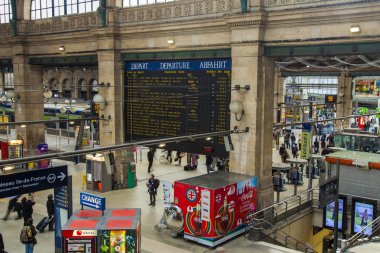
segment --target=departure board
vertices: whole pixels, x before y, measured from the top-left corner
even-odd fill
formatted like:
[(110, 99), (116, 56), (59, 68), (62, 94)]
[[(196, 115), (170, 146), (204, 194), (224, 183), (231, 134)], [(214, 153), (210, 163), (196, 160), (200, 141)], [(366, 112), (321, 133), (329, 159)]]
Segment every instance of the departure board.
[[(171, 137), (226, 130), (230, 129), (230, 113), (228, 108), (231, 98), (231, 59), (186, 60), (166, 61), (136, 61), (126, 62), (125, 69), (125, 127), (125, 133), (126, 141)], [(168, 149), (186, 152), (203, 154), (212, 151), (213, 155), (221, 156), (226, 154), (223, 137), (210, 140), (199, 140), (167, 145)], [(204, 147), (211, 147), (208, 152), (204, 152)]]

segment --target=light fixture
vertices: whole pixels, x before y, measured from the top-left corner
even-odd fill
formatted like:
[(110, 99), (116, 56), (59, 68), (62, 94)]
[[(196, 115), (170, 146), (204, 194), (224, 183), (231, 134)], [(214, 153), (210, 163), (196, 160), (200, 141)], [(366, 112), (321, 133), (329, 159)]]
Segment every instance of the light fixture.
[(6, 91), (5, 96), (13, 102), (16, 103), (19, 101), (20, 97), (19, 95), (14, 92), (14, 90), (8, 90), (10, 91)]
[(162, 148), (166, 146), (166, 144), (165, 143), (161, 143), (160, 145), (159, 143), (159, 147)]
[[(240, 121), (242, 118), (244, 114), (244, 108), (242, 103), (238, 100), (235, 100), (231, 102), (229, 106), (231, 112), (235, 114), (235, 119), (238, 121)], [(238, 114), (241, 114), (240, 118), (238, 118)]]
[(58, 49), (61, 51), (65, 51), (65, 47), (62, 45), (61, 47), (60, 45)]
[(19, 126), (22, 128), (26, 128), (26, 126), (27, 125), (23, 124)]
[(61, 114), (62, 113), (66, 113), (66, 109), (67, 108), (63, 107), (61, 108), (60, 109)]
[(174, 39), (170, 39), (166, 42), (168, 42), (168, 44), (173, 45), (171, 44), (175, 44), (175, 43)]
[(210, 137), (207, 137), (206, 140), (209, 141), (213, 138)]
[(46, 102), (50, 101), (49, 100), (53, 95), (52, 91), (47, 88), (46, 88), (43, 93), (45, 103)]
[(96, 94), (93, 98), (93, 102), (98, 105), (100, 110), (102, 110), (106, 107), (107, 103), (105, 98), (101, 95), (100, 94)]
[(352, 25), (350, 29), (351, 33), (359, 33), (361, 31), (359, 26), (357, 25)]
[(72, 125), (76, 123), (74, 121), (70, 121), (70, 122), (68, 123)]
[(305, 67), (310, 68), (310, 66), (308, 65)]

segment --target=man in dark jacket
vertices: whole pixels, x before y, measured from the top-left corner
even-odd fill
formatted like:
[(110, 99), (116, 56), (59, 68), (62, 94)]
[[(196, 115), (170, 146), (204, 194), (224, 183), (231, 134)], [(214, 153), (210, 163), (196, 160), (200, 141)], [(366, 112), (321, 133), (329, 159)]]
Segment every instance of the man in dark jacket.
[(22, 209), (22, 215), (24, 219), (24, 225), (30, 217), (31, 219), (32, 217), (33, 211), (33, 207), (35, 204), (33, 195), (30, 195), (30, 199), (28, 201), (26, 197), (23, 197), (21, 201)]
[(148, 188), (148, 192), (150, 196), (150, 204), (148, 205), (155, 206), (157, 190), (158, 186), (157, 185), (157, 180), (156, 180), (154, 175), (152, 174), (151, 173), (151, 177), (146, 184)]
[(148, 154), (147, 152), (148, 163), (149, 161), (148, 169), (148, 173), (150, 173), (152, 168), (154, 155), (152, 149), (149, 149)]
[(49, 224), (49, 231), (53, 231), (54, 229), (54, 204), (53, 195), (49, 193), (47, 202), (46, 204), (48, 217), (50, 221)]
[(314, 152), (316, 155), (319, 151), (319, 140), (318, 142), (317, 138), (315, 138), (314, 145)]
[(5, 220), (7, 220), (10, 213), (14, 210), (16, 210), (18, 214), (18, 217), (15, 219), (20, 219), (21, 217), (21, 210), (19, 209), (17, 204), (20, 204), (16, 202), (19, 200), (17, 199), (21, 196), (19, 195), (12, 197), (11, 198), (9, 201), (7, 211), (5, 215), (2, 219)]
[(210, 171), (213, 171), (212, 166), (213, 160), (212, 156), (208, 155), (206, 155), (206, 162), (207, 172), (209, 175)]

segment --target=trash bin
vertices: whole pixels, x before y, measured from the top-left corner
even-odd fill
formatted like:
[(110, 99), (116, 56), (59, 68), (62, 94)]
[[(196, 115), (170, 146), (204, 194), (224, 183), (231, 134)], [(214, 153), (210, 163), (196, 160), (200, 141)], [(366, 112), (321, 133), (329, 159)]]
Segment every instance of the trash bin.
[(136, 174), (136, 166), (134, 162), (128, 164), (127, 183), (127, 188), (132, 188), (136, 187), (136, 181), (137, 183)]
[(323, 248), (322, 252), (324, 253), (327, 253), (331, 252), (333, 244), (334, 238), (333, 240), (333, 236), (329, 235), (328, 235), (323, 238)]

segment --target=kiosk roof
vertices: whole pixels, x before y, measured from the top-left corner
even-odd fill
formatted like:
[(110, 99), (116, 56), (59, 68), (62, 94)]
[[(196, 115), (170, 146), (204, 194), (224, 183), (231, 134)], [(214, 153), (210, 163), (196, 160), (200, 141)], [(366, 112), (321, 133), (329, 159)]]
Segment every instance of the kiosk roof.
[(222, 171), (218, 171), (212, 173), (194, 177), (177, 181), (177, 182), (206, 188), (211, 189), (216, 189), (239, 182), (251, 179), (254, 176), (245, 175), (241, 174)]

